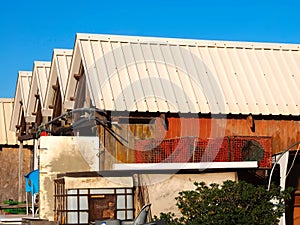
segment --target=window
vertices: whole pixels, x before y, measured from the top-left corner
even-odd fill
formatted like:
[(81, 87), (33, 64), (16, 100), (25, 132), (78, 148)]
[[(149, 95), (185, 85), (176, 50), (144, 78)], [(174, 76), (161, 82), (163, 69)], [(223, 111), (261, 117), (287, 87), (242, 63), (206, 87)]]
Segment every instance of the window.
[(123, 220), (128, 219), (133, 219), (133, 192), (132, 188), (119, 188), (103, 189), (99, 188), (83, 189), (79, 189), (65, 190), (64, 187), (63, 179), (59, 179), (55, 181), (55, 219), (61, 223), (68, 224), (83, 224), (87, 225), (91, 222), (96, 220), (100, 220), (111, 217), (111, 218)]

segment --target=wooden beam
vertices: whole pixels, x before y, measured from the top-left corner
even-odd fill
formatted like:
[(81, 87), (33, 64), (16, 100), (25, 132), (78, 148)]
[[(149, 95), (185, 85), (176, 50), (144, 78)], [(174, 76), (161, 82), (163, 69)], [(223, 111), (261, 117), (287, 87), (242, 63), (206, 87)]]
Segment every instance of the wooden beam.
[(57, 91), (58, 87), (57, 83), (56, 85), (55, 83), (53, 86), (52, 84), (52, 89), (56, 91)]
[(82, 74), (75, 74), (73, 75), (76, 80), (78, 81), (80, 79), (81, 75)]
[(22, 135), (18, 136), (18, 141), (24, 141), (31, 140), (36, 138), (36, 134), (35, 133), (31, 133), (31, 134)]
[(20, 141), (19, 148), (19, 160), (18, 165), (19, 163), (18, 168), (19, 168), (18, 173), (18, 200), (20, 203), (23, 199), (22, 200), (23, 188), (23, 182), (22, 182), (24, 178), (22, 173), (23, 169), (23, 143), (24, 142)]
[(247, 120), (248, 125), (251, 131), (254, 132), (255, 132), (255, 121), (251, 114), (249, 114), (249, 115), (246, 120)]

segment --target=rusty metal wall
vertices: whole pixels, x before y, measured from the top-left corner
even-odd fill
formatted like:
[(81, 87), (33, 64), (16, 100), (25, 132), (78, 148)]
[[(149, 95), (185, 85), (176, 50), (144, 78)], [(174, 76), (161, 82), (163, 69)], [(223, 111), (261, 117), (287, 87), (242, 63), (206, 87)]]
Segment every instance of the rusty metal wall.
[(155, 124), (126, 124), (118, 125), (118, 128), (112, 128), (129, 142), (121, 144), (107, 132), (103, 132), (103, 128), (100, 128), (100, 142), (103, 149), (106, 149), (107, 154), (105, 158), (106, 169), (110, 167), (112, 163), (125, 162), (135, 162), (134, 151), (134, 144), (137, 140), (150, 138), (167, 139), (179, 137), (192, 136), (203, 138), (216, 138), (228, 136), (270, 136), (272, 139), (272, 146), (273, 154), (281, 152), (295, 142), (300, 140), (300, 120), (296, 118), (295, 119), (287, 118), (278, 119), (266, 118), (250, 118), (242, 115), (240, 118), (178, 118), (172, 117), (168, 118), (168, 129), (166, 130), (162, 121), (157, 117)]
[[(13, 199), (14, 201), (18, 201), (18, 184), (19, 178), (18, 180), (19, 168), (19, 147), (3, 147), (0, 153), (0, 177), (1, 175), (0, 184), (0, 200), (1, 204), (4, 200)], [(25, 180), (24, 175), (28, 174), (31, 170), (32, 155), (31, 151), (27, 148), (23, 148), (23, 160), (22, 169), (23, 167), (22, 173), (23, 177), (22, 184), (22, 190), (24, 190), (22, 193), (22, 200), (25, 201)]]
[(221, 118), (217, 119), (205, 118), (196, 119), (192, 118), (169, 118), (169, 130), (165, 132), (165, 138), (170, 138), (184, 136), (198, 136), (202, 138), (219, 137), (223, 135), (226, 136), (268, 136), (272, 137), (272, 148), (274, 154), (282, 151), (292, 144), (300, 140), (300, 120), (295, 118), (295, 119), (282, 118), (282, 119), (261, 118), (257, 119), (253, 118), (254, 130), (252, 127), (253, 125), (246, 116), (242, 118)]
[(117, 140), (108, 132), (101, 126), (99, 128), (100, 147), (100, 151), (103, 153), (101, 159), (102, 160), (100, 164), (103, 169), (112, 169), (112, 164), (117, 163), (135, 163), (135, 156), (134, 145), (136, 139), (144, 139), (151, 138), (155, 137), (155, 124), (121, 124), (116, 127), (111, 128), (115, 132), (122, 137)]

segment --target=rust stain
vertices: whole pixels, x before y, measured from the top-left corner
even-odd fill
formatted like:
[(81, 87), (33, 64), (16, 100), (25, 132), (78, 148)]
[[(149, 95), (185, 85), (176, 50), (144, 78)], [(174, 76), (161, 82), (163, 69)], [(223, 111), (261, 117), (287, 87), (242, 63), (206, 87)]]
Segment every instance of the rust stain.
[[(272, 137), (272, 143), (273, 153), (277, 153), (282, 151), (290, 145), (300, 140), (300, 121), (289, 119), (290, 120), (280, 119), (276, 120), (271, 118), (263, 119), (265, 118), (257, 118), (254, 116), (251, 117), (251, 121), (249, 121), (249, 117), (245, 116), (241, 116), (237, 118), (186, 118), (168, 117), (168, 130), (165, 130), (160, 120), (156, 120), (155, 125), (155, 132), (150, 131), (147, 129), (153, 129), (150, 127), (146, 128), (139, 124), (137, 125), (131, 124), (128, 130), (134, 133), (134, 136), (142, 139), (147, 138), (163, 138), (167, 139), (185, 136), (194, 136), (202, 138), (229, 136), (268, 136)], [(120, 155), (119, 157), (123, 163), (125, 158), (129, 163), (129, 159)], [(107, 146), (107, 149), (113, 147), (111, 144)]]

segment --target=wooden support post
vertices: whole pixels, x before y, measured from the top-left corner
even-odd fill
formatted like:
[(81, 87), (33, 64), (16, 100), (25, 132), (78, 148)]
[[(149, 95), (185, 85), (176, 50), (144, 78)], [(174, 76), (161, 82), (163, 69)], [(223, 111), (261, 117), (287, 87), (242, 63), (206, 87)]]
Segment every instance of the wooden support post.
[(22, 186), (23, 182), (23, 178), (22, 174), (23, 168), (23, 141), (20, 141), (19, 150), (19, 163), (18, 180), (18, 201), (21, 202), (22, 200), (22, 195), (23, 189), (22, 191), (23, 184)]

